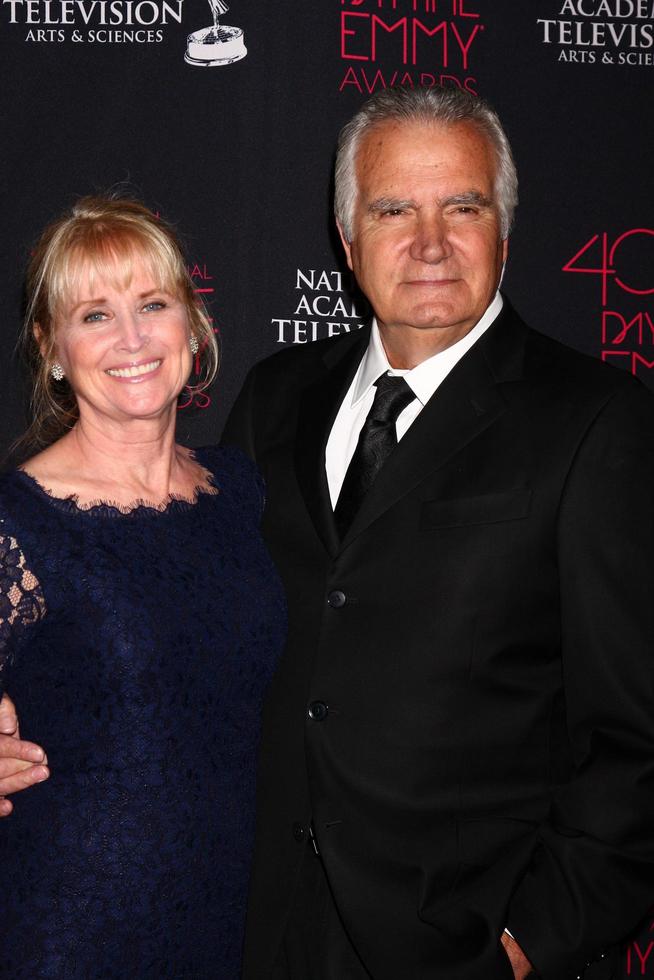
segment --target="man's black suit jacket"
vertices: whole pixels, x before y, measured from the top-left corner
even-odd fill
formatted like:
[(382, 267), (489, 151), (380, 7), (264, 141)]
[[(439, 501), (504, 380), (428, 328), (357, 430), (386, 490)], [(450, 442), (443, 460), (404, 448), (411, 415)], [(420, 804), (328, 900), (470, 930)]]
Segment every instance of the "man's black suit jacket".
[(258, 824), (244, 967), (245, 980), (266, 980), (282, 937), (311, 819), (334, 895), (351, 938), (374, 980), (488, 980), (513, 977), (499, 940), (507, 925), (545, 980), (573, 978), (635, 924), (654, 897), (654, 712), (653, 707), (654, 563), (654, 398), (632, 378), (532, 331), (506, 305), (498, 320), (452, 370), (388, 460), (343, 541), (333, 525), (324, 465), (325, 444), (335, 415), (367, 346), (369, 330), (277, 354), (253, 368), (227, 425), (225, 440), (242, 446), (256, 460), (268, 484), (264, 532), (287, 588), (291, 636), (264, 710)]

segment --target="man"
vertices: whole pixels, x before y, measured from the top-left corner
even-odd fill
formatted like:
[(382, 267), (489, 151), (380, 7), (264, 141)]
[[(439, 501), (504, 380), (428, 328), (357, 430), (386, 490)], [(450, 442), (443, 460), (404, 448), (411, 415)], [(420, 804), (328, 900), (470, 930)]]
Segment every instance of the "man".
[(258, 462), (268, 485), (264, 532), (284, 578), (290, 603), (290, 641), (267, 700), (262, 743), (258, 827), (244, 970), (246, 980), (395, 980), (524, 978), (532, 967), (545, 980), (574, 978), (639, 921), (654, 895), (654, 715), (651, 698), (654, 419), (651, 396), (629, 377), (528, 330), (498, 293), (517, 188), (511, 152), (496, 115), (482, 102), (457, 90), (380, 91), (343, 130), (336, 166), (336, 215), (347, 261), (376, 315), (371, 329), (278, 354), (252, 369), (227, 425), (225, 439), (241, 445)]
[(8, 816), (13, 811), (13, 805), (6, 796), (38, 784), (49, 777), (47, 758), (42, 748), (34, 743), (20, 740), (19, 728), (13, 704), (6, 694), (0, 701), (0, 817)]
[(348, 263), (375, 312), (372, 328), (279, 354), (252, 369), (224, 433), (254, 457), (268, 482), (264, 532), (288, 588), (290, 641), (268, 695), (262, 742), (258, 827), (244, 966), (245, 980), (522, 980), (533, 968), (543, 980), (575, 978), (636, 923), (653, 897), (654, 736), (651, 688), (654, 419), (651, 395), (629, 378), (527, 329), (498, 292), (517, 193), (509, 144), (494, 113), (481, 101), (456, 90), (380, 91), (354, 118), (341, 135), (336, 174), (336, 215)]

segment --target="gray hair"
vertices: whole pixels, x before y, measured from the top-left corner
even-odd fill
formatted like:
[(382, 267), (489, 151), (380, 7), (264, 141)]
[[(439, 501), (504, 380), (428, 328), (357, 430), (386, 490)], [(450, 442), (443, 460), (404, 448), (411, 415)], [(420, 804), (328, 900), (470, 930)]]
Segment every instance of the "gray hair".
[(410, 88), (398, 87), (383, 89), (373, 95), (344, 127), (339, 134), (335, 168), (335, 215), (348, 242), (352, 241), (354, 211), (358, 192), (356, 170), (356, 159), (361, 140), (376, 126), (391, 121), (406, 123), (435, 123), (443, 125), (470, 123), (487, 139), (495, 152), (497, 166), (495, 178), (495, 187), (502, 239), (507, 238), (512, 227), (515, 208), (518, 201), (518, 186), (516, 170), (509, 142), (497, 114), (487, 102), (463, 90), (455, 88)]

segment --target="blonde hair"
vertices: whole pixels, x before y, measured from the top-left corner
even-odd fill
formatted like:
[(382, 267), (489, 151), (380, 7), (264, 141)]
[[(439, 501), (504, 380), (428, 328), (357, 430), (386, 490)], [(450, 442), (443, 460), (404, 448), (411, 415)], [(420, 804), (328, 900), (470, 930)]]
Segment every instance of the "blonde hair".
[(46, 228), (35, 247), (27, 272), (27, 308), (21, 338), (21, 344), (32, 374), (32, 423), (21, 441), (35, 448), (52, 443), (74, 425), (79, 416), (75, 395), (67, 381), (54, 382), (51, 373), (54, 354), (57, 319), (79, 289), (82, 281), (107, 280), (119, 288), (126, 288), (131, 282), (135, 261), (142, 261), (156, 284), (179, 299), (186, 308), (192, 335), (198, 339), (203, 375), (195, 390), (203, 390), (214, 380), (218, 368), (219, 354), (215, 334), (205, 307), (195, 292), (177, 236), (169, 225), (137, 200), (98, 195), (81, 198), (69, 211)]

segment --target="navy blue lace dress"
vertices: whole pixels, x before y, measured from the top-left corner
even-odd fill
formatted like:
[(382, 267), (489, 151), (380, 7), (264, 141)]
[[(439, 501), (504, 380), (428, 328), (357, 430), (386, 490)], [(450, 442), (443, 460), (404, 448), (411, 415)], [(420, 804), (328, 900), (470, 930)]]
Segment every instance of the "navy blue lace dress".
[(0, 869), (4, 899), (0, 917), (0, 978), (121, 979), (203, 978), (236, 980), (239, 973), (253, 824), (255, 770), (262, 699), (285, 636), (286, 612), (281, 586), (259, 532), (263, 486), (252, 464), (235, 449), (198, 450), (196, 458), (212, 475), (217, 493), (199, 492), (196, 503), (172, 500), (165, 509), (138, 507), (126, 513), (105, 504), (89, 509), (49, 496), (26, 473), (14, 472), (0, 478), (0, 680), (18, 705), (22, 734), (45, 746), (53, 775), (48, 781), (15, 798), (15, 814), (0, 822)]

